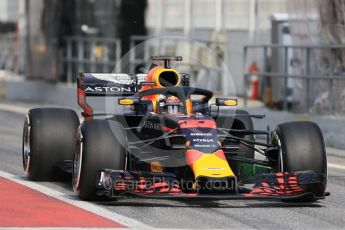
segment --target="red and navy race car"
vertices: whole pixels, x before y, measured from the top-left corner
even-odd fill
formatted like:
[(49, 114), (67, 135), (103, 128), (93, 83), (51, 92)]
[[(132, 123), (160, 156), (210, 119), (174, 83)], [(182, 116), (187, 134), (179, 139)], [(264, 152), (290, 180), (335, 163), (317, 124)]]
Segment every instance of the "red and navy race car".
[[(78, 79), (78, 102), (83, 110), (82, 115), (84, 120), (81, 124), (75, 111), (69, 109), (53, 108), (37, 108), (30, 110), (25, 120), (23, 135), (23, 165), (28, 178), (37, 181), (57, 179), (60, 170), (72, 172), (73, 191), (82, 199), (91, 200), (101, 196), (115, 198), (131, 195), (152, 198), (187, 199), (271, 199), (302, 202), (322, 199), (326, 196), (327, 172), (327, 160), (324, 139), (320, 129), (317, 124), (310, 122), (289, 122), (281, 124), (273, 131), (265, 130), (254, 130), (252, 119), (259, 119), (265, 117), (260, 115), (252, 115), (242, 110), (236, 110), (237, 100), (232, 98), (216, 98), (212, 100), (213, 92), (189, 86), (189, 76), (169, 67), (171, 61), (182, 61), (181, 57), (160, 56), (151, 58), (156, 62), (162, 62), (164, 65), (153, 65), (147, 74), (130, 75), (126, 74), (104, 74), (82, 73)], [(121, 109), (114, 113), (96, 113), (86, 100), (87, 97), (117, 97), (117, 102), (120, 106), (129, 108), (125, 113)], [(262, 154), (260, 159), (254, 156)]]

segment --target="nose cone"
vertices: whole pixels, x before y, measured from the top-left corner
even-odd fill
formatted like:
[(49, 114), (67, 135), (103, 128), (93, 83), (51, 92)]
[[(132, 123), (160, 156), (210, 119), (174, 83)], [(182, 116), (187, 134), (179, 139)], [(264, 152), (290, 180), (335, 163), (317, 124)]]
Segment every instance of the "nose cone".
[(190, 149), (186, 151), (186, 156), (187, 162), (191, 168), (194, 174), (195, 178), (195, 182), (193, 186), (193, 189), (199, 192), (207, 191), (208, 192), (224, 192), (224, 191), (237, 193), (237, 179), (230, 167), (225, 157), (223, 150), (218, 150), (212, 153), (202, 153), (199, 151)]
[(187, 162), (193, 171), (195, 176), (195, 179), (199, 177), (209, 177), (216, 178), (231, 177), (235, 177), (235, 176), (228, 163), (225, 157), (223, 150), (218, 150), (213, 153), (202, 153), (199, 151), (192, 149), (186, 150), (186, 156)]

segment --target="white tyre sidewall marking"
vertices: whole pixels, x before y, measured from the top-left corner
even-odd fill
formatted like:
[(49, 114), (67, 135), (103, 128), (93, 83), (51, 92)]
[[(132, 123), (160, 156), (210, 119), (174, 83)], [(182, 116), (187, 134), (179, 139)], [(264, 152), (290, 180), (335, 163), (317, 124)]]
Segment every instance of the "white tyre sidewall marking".
[[(78, 130), (78, 136), (77, 141), (79, 141), (79, 160), (77, 168), (77, 180), (75, 184), (73, 184), (73, 191), (76, 193), (78, 193), (79, 189), (79, 186), (81, 173), (83, 150), (83, 139), (82, 134), (80, 128)], [(73, 162), (73, 168), (74, 166), (75, 162)], [(73, 160), (75, 161), (75, 159)], [(74, 178), (73, 179), (74, 181)]]
[(30, 156), (31, 150), (30, 145), (31, 127), (29, 117), (30, 116), (26, 115), (25, 122), (24, 133), (26, 133), (25, 137), (24, 135), (23, 154), (23, 159), (25, 156), (25, 152), (27, 156), (26, 163), (24, 166), (24, 171), (26, 175), (28, 175), (30, 168)]

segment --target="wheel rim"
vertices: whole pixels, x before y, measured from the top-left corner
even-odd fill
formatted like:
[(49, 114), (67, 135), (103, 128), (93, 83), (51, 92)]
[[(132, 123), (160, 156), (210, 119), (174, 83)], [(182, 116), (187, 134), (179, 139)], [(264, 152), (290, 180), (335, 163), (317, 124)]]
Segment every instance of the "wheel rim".
[(83, 147), (81, 135), (79, 131), (78, 130), (78, 134), (76, 142), (75, 154), (73, 164), (73, 191), (76, 192), (79, 190), (80, 175), (81, 173), (82, 157)]
[(30, 129), (29, 119), (27, 115), (24, 124), (23, 141), (23, 167), (26, 175), (27, 173), (28, 175), (30, 168), (30, 157), (31, 153), (30, 148), (31, 143), (30, 142), (30, 135), (31, 127)]

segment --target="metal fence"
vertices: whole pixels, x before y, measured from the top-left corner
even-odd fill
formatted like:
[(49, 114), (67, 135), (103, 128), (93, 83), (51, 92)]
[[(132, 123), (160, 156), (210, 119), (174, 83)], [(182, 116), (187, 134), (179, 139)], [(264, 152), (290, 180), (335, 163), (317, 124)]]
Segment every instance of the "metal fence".
[(9, 71), (13, 71), (17, 73), (19, 72), (19, 46), (18, 35), (15, 33), (11, 33), (9, 34), (0, 34), (0, 69), (6, 70)]
[(136, 36), (132, 36), (130, 42), (129, 61), (130, 65), (129, 69), (132, 70), (136, 69), (137, 65), (146, 64), (151, 56), (158, 55), (176, 55), (183, 56), (183, 61), (179, 65), (179, 70), (190, 74), (191, 84), (201, 87), (207, 88), (224, 95), (229, 95), (231, 92), (229, 84), (229, 72), (226, 67), (227, 59), (228, 57), (226, 43), (223, 42), (199, 39), (183, 39), (180, 37), (158, 37)]
[[(287, 110), (289, 106), (289, 82), (290, 79), (297, 80), (298, 84), (293, 85), (294, 89), (299, 91), (299, 95), (298, 99), (300, 104), (304, 105), (304, 111), (310, 112), (317, 102), (317, 98), (322, 96), (324, 105), (322, 113), (326, 112), (331, 114), (338, 111), (341, 106), (339, 99), (345, 95), (343, 91), (345, 82), (345, 70), (344, 72), (345, 57), (344, 53), (345, 49), (345, 45), (311, 45), (307, 46), (299, 45), (279, 45), (270, 44), (266, 45), (248, 45), (244, 47), (244, 64), (243, 68), (245, 81), (244, 87), (245, 93), (249, 86), (251, 76), (256, 75), (261, 79), (261, 95), (263, 98), (269, 84), (272, 84), (272, 80), (280, 79), (279, 84), (271, 85), (272, 89), (280, 92), (282, 100), (282, 109)], [(260, 66), (261, 71), (254, 73), (250, 73), (247, 69), (250, 63), (250, 51), (254, 51), (262, 55)], [(243, 103), (247, 104), (247, 95), (245, 94)]]
[(80, 72), (112, 72), (115, 68), (118, 73), (120, 71), (119, 67), (119, 63), (121, 56), (121, 44), (119, 39), (114, 39), (94, 37), (66, 37), (63, 42), (63, 48), (59, 52), (59, 61), (60, 59), (59, 71), (60, 75), (66, 74), (66, 81), (70, 83), (75, 81), (77, 77)]

